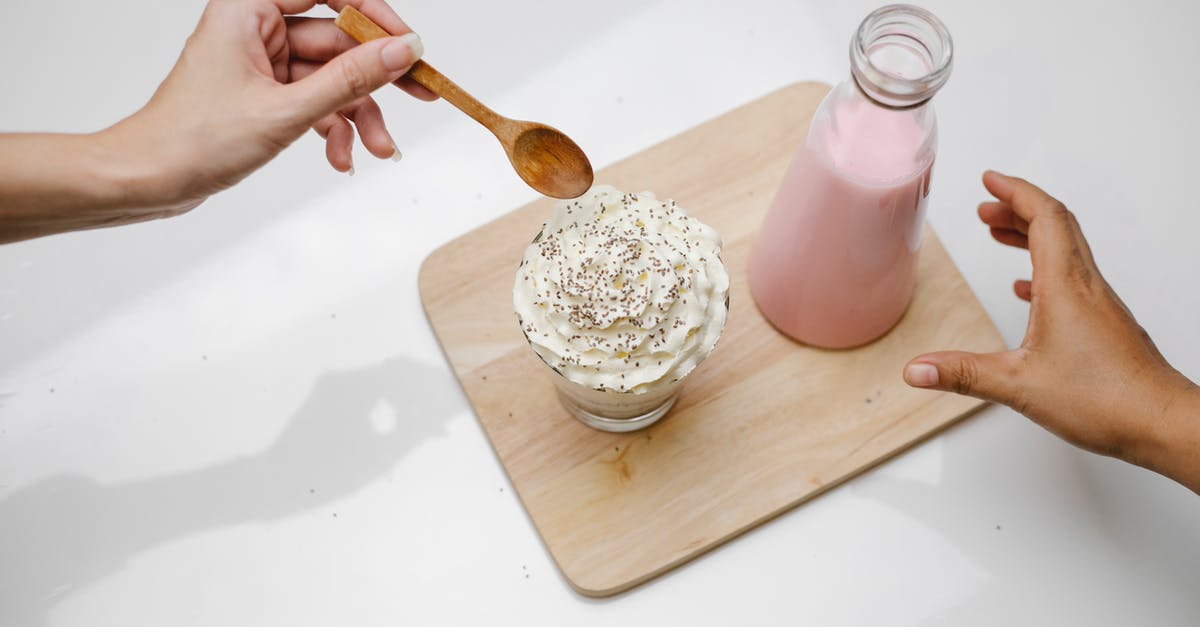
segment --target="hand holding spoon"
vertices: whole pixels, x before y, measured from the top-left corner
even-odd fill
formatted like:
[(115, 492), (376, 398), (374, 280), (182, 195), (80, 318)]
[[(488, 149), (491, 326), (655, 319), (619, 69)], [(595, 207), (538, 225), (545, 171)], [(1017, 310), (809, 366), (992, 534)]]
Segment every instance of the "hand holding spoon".
[[(564, 199), (579, 197), (591, 187), (594, 177), (591, 165), (586, 155), (573, 141), (560, 131), (544, 124), (510, 119), (494, 112), (424, 61), (417, 61), (407, 74), (420, 84), (452, 104), (491, 131), (501, 143), (515, 171), (533, 189), (547, 196)], [(391, 35), (352, 6), (345, 6), (334, 22), (339, 28), (361, 43)]]

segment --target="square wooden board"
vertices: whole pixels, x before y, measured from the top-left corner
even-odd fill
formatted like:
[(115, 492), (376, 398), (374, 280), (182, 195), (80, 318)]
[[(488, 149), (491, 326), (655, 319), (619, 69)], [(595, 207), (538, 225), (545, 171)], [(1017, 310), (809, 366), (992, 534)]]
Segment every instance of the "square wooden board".
[(524, 249), (550, 214), (554, 202), (546, 198), (526, 205), (447, 244), (430, 255), (420, 272), (420, 292), (429, 320), (489, 439), (546, 545), (572, 587), (589, 597), (613, 595), (669, 570), (893, 456), (982, 406), (974, 399), (908, 388), (901, 380), (901, 367), (913, 355), (936, 349), (1001, 350), (1004, 341), (931, 230), (927, 230), (920, 258), (917, 293), (907, 315), (889, 335), (867, 346), (847, 351), (826, 351), (800, 345), (775, 332), (754, 306), (745, 279), (747, 253), (753, 236), (793, 154), (803, 141), (811, 116), (829, 88), (816, 82), (788, 86), (600, 171), (596, 180), (630, 192), (649, 190), (670, 199), (721, 233), (732, 280), (730, 320), (715, 352), (689, 378), (681, 400), (661, 423), (632, 434), (608, 434), (581, 425), (559, 405), (547, 370), (521, 335), (511, 304), (512, 281)]

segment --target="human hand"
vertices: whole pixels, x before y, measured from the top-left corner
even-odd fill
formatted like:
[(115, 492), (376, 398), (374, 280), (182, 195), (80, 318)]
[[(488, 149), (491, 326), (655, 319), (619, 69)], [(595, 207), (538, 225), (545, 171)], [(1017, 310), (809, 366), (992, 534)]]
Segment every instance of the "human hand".
[(130, 205), (161, 209), (160, 215), (187, 211), (212, 194), (233, 185), (267, 162), (312, 127), (326, 140), (326, 158), (336, 170), (352, 172), (353, 121), (363, 146), (376, 158), (399, 156), (377, 104), (368, 94), (391, 81), (420, 99), (437, 98), (404, 75), (423, 52), (420, 40), (383, 0), (329, 0), (323, 3), (336, 10), (351, 3), (389, 31), (400, 36), (359, 45), (334, 26), (333, 20), (293, 16), (318, 4), (317, 0), (211, 0), (173, 70), (144, 108), (99, 136), (112, 147), (109, 153), (129, 155)]
[(1171, 366), (1099, 272), (1076, 218), (1063, 204), (1027, 181), (988, 171), (983, 178), (984, 185), (997, 200), (980, 204), (979, 215), (998, 242), (1030, 250), (1033, 278), (1014, 283), (1015, 295), (1031, 303), (1027, 333), (1018, 349), (986, 355), (951, 351), (918, 355), (905, 366), (904, 377), (909, 385), (956, 392), (1008, 405), (1064, 439), (1090, 451), (1124, 459), (1170, 476), (1200, 493), (1200, 390)]

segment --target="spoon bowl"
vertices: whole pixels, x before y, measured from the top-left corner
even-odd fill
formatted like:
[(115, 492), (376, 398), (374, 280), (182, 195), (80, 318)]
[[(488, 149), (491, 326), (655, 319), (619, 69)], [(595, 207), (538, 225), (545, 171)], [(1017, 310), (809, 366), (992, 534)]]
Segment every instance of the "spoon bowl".
[(523, 128), (510, 144), (505, 144), (506, 152), (515, 171), (531, 187), (547, 196), (563, 199), (576, 198), (590, 189), (594, 180), (592, 167), (586, 155), (575, 142), (558, 130), (541, 124), (526, 122), (517, 122)]

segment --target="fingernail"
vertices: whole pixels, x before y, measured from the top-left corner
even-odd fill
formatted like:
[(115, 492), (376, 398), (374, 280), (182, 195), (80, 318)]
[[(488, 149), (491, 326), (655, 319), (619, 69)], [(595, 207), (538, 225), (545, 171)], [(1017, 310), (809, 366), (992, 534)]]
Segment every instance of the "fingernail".
[(347, 169), (347, 174), (352, 177), (355, 175), (355, 170), (352, 164), (348, 170)]
[(389, 71), (398, 71), (409, 67), (422, 56), (424, 50), (422, 40), (414, 33), (409, 33), (398, 37), (384, 46), (381, 52), (381, 58), (384, 65)]
[(390, 158), (393, 162), (400, 162), (403, 156), (401, 152), (393, 141), (393, 147), (394, 151)]
[(937, 368), (931, 364), (923, 363), (918, 363), (907, 366), (904, 372), (904, 380), (910, 385), (918, 387), (928, 387), (937, 386), (939, 379), (939, 374)]

